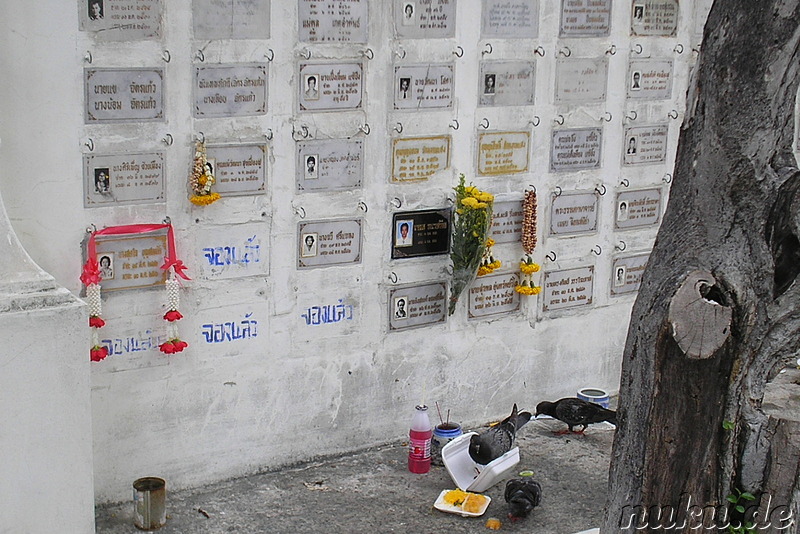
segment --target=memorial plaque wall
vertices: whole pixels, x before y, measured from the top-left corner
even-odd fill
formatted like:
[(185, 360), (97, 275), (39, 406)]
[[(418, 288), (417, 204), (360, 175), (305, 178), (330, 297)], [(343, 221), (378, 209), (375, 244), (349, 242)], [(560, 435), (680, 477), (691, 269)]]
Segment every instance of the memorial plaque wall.
[(112, 236), (97, 236), (96, 241), (96, 259), (100, 266), (103, 292), (130, 289), (138, 289), (163, 285), (166, 279), (167, 271), (161, 268), (167, 253), (167, 240), (166, 231), (162, 230), (143, 234)]
[(395, 32), (398, 38), (407, 39), (414, 39), (421, 38), (428, 39), (453, 37), (455, 33), (456, 11), (456, 0), (393, 0)]
[(393, 101), (395, 110), (409, 110), (444, 108), (451, 108), (453, 100), (454, 64), (427, 64), (425, 65), (407, 65), (394, 67)]
[(628, 71), (628, 83), (627, 98), (634, 100), (663, 99), (670, 99), (672, 90), (673, 61), (664, 59), (638, 59), (630, 61)]
[(588, 266), (579, 268), (545, 272), (543, 283), (543, 311), (549, 311), (580, 307), (591, 305), (593, 300), (594, 266)]
[(616, 204), (615, 229), (619, 230), (655, 226), (659, 224), (662, 208), (662, 188), (652, 188), (632, 191), (619, 191), (616, 196)]
[(298, 99), (300, 111), (336, 111), (361, 109), (363, 105), (363, 63), (357, 61), (336, 63), (300, 63), (299, 67), (298, 78), (300, 82)]
[(85, 97), (85, 123), (96, 123), (133, 121), (137, 122), (164, 121), (164, 68), (85, 68), (84, 73)]
[(653, 125), (630, 127), (625, 127), (624, 138), (624, 144), (623, 165), (631, 165), (661, 163), (666, 162), (668, 134), (668, 124)]
[(215, 190), (223, 196), (248, 195), (259, 194), (266, 192), (266, 146), (259, 144), (207, 146), (207, 157), (214, 162), (214, 175), (216, 179)]
[(445, 322), (447, 315), (447, 287), (445, 282), (434, 282), (426, 284), (392, 287), (389, 291), (388, 303), (389, 327), (390, 332), (402, 330)]
[(396, 138), (392, 144), (392, 163), (391, 182), (407, 182), (425, 180), (437, 172), (450, 167), (450, 156), (451, 136), (432, 136), (430, 137)]
[(574, 171), (584, 169), (593, 169), (600, 168), (602, 147), (602, 128), (589, 128), (587, 129), (574, 129), (554, 130), (552, 134), (550, 172)]
[(361, 262), (361, 250), (363, 219), (357, 219), (317, 221), (303, 221), (298, 224), (297, 241), (297, 264), (299, 269), (319, 267), (331, 265), (354, 264)]
[(477, 173), (482, 176), (491, 176), (517, 174), (528, 172), (530, 157), (530, 131), (508, 131), (506, 132), (481, 132), (478, 136), (478, 152)]
[(610, 295), (615, 296), (637, 292), (640, 286), (642, 275), (645, 269), (650, 253), (639, 254), (615, 258), (612, 267), (612, 278), (610, 286)]
[(194, 39), (199, 40), (223, 40), (270, 39), (270, 0), (192, 0), (192, 15)]
[(260, 115), (267, 112), (267, 64), (254, 63), (252, 64), (198, 65), (194, 66), (194, 117), (199, 118), (230, 117)]
[(570, 192), (552, 196), (550, 222), (550, 236), (563, 236), (596, 232), (597, 228), (598, 216), (598, 196), (593, 192)]
[(298, 191), (334, 191), (355, 189), (362, 187), (363, 175), (363, 150), (364, 144), (362, 139), (328, 139), (297, 142), (296, 181)]
[(301, 42), (318, 43), (332, 42), (345, 43), (366, 43), (368, 35), (368, 0), (298, 0), (298, 37)]
[(520, 39), (534, 39), (538, 37), (539, 15), (539, 0), (483, 0), (482, 4), (481, 39), (495, 38)]
[(98, 207), (102, 206), (161, 202), (165, 201), (165, 152), (154, 152), (152, 153), (103, 154), (92, 154), (84, 155), (84, 207)]
[(535, 63), (526, 61), (482, 61), (480, 65), (479, 88), (479, 106), (518, 106), (533, 105), (535, 89)]

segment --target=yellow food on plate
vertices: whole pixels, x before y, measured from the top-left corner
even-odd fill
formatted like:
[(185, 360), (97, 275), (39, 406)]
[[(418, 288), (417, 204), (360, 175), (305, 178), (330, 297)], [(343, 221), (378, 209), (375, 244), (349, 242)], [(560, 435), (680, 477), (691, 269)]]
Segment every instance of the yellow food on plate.
[(451, 490), (446, 493), (443, 499), (445, 503), (455, 506), (460, 506), (464, 501), (467, 496), (467, 493), (460, 489), (454, 489), (456, 490)]
[(487, 528), (491, 530), (498, 530), (500, 529), (502, 524), (500, 520), (496, 518), (489, 518), (486, 522), (485, 524), (486, 528)]
[(468, 493), (462, 505), (462, 509), (466, 512), (473, 513), (480, 513), (486, 502), (486, 497), (480, 494)]

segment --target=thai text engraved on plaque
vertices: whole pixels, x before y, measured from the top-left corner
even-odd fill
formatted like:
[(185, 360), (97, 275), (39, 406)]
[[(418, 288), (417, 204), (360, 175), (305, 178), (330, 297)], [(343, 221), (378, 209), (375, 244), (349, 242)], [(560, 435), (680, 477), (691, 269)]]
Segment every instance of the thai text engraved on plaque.
[(397, 286), (389, 289), (388, 300), (389, 332), (396, 331), (442, 323), (446, 321), (447, 299), (447, 286), (445, 282), (433, 282), (425, 284)]
[(615, 296), (636, 292), (640, 287), (642, 275), (646, 267), (650, 254), (646, 253), (614, 258), (612, 266), (612, 277), (610, 287), (610, 295)]
[(96, 259), (100, 265), (103, 272), (102, 287), (104, 292), (108, 291), (145, 288), (163, 285), (166, 279), (166, 270), (161, 269), (167, 253), (167, 238), (165, 229), (152, 232), (132, 235), (108, 236), (98, 236), (96, 240)]
[(456, 0), (393, 0), (395, 33), (399, 39), (429, 39), (454, 37), (455, 33), (456, 11)]
[(88, 208), (113, 205), (138, 204), (161, 202), (165, 201), (165, 152), (155, 152), (151, 153), (105, 154), (84, 154), (84, 207)]
[(265, 114), (267, 109), (267, 64), (254, 63), (245, 64), (195, 65), (194, 70), (194, 102), (194, 117), (199, 118), (231, 117), (261, 115)]
[(395, 110), (411, 110), (441, 108), (451, 108), (453, 102), (454, 64), (426, 64), (424, 65), (406, 65), (394, 67), (393, 101)]
[(625, 128), (624, 136), (623, 155), (623, 165), (629, 165), (663, 163), (666, 159), (668, 135), (668, 124), (661, 124), (659, 125), (651, 125), (631, 127)]
[(673, 71), (673, 60), (657, 59), (639, 59), (629, 61), (627, 84), (627, 98), (634, 100), (663, 99), (671, 98)]
[(85, 68), (84, 73), (85, 97), (85, 120), (86, 124), (108, 122), (148, 122), (164, 120), (164, 68)]
[(98, 40), (109, 41), (123, 41), (153, 40), (161, 38), (161, 24), (163, 8), (162, 0), (78, 0), (79, 31), (93, 32)]
[(662, 188), (651, 188), (631, 191), (619, 191), (616, 195), (615, 230), (620, 230), (636, 228), (658, 226), (662, 209)]
[(521, 241), (522, 233), (522, 225), (524, 217), (524, 213), (522, 205), (522, 200), (500, 201), (496, 199), (493, 205), (491, 236), (497, 243), (517, 243)]
[(543, 311), (550, 311), (587, 306), (592, 304), (593, 298), (593, 290), (595, 269), (593, 265), (579, 268), (545, 272), (543, 279)]
[(192, 0), (193, 37), (197, 40), (235, 40), (256, 39), (265, 40), (270, 38), (270, 0)]
[(529, 167), (530, 141), (530, 131), (508, 131), (506, 132), (481, 132), (478, 136), (478, 160), (477, 165), (478, 175), (485, 176), (491, 176), (515, 174), (528, 172)]
[(316, 221), (303, 221), (298, 224), (297, 243), (297, 264), (300, 269), (326, 266), (331, 265), (356, 264), (361, 262), (361, 250), (363, 219), (353, 219)]
[(215, 190), (223, 196), (248, 195), (261, 194), (266, 191), (266, 146), (262, 144), (239, 144), (235, 145), (207, 145), (207, 158), (214, 161)]
[(480, 65), (479, 88), (479, 106), (520, 106), (533, 105), (535, 89), (535, 63), (528, 61), (482, 61)]
[(478, 277), (469, 288), (468, 297), (468, 319), (474, 319), (511, 313), (520, 310), (520, 294), (514, 291), (519, 282), (518, 273), (502, 273), (504, 274), (489, 275)]
[(611, 10), (612, 0), (561, 0), (561, 6), (560, 29), (559, 33), (560, 37), (599, 37), (609, 35), (610, 31)]
[(482, 0), (481, 38), (534, 39), (538, 37), (539, 17), (539, 0)]
[(597, 231), (598, 213), (598, 195), (594, 192), (582, 192), (578, 191), (558, 194), (552, 196), (550, 219), (550, 236), (563, 236), (590, 233)]
[(608, 70), (608, 58), (559, 58), (556, 62), (555, 104), (601, 102), (606, 100)]
[(584, 129), (572, 129), (554, 130), (552, 135), (550, 168), (551, 172), (571, 171), (600, 168), (602, 147), (602, 128), (586, 128)]
[(300, 42), (319, 43), (366, 43), (368, 39), (368, 0), (298, 0), (298, 37)]
[(361, 109), (363, 105), (363, 63), (358, 61), (336, 63), (300, 63), (298, 75), (299, 87), (298, 101), (300, 111), (333, 111)]
[(326, 139), (322, 140), (299, 141), (296, 146), (297, 157), (296, 166), (296, 183), (298, 192), (333, 191), (350, 190), (362, 187), (364, 162), (363, 152), (364, 146), (363, 139)]
[(392, 217), (392, 239), (391, 258), (395, 259), (448, 254), (450, 249), (450, 229), (452, 210), (449, 208), (445, 209), (394, 213)]
[(418, 137), (396, 138), (392, 140), (392, 166), (391, 181), (396, 183), (426, 180), (439, 171), (450, 168), (450, 156), (451, 136), (431, 136), (429, 137)]
[(679, 7), (678, 0), (633, 0), (631, 15), (631, 34), (635, 36), (662, 36), (671, 37), (676, 35), (678, 23)]

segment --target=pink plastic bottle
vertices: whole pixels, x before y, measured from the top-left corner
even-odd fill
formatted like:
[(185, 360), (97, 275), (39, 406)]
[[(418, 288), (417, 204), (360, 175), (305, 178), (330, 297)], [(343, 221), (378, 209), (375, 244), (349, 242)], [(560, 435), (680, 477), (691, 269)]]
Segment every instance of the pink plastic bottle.
[(409, 435), (409, 448), (408, 467), (410, 472), (419, 474), (423, 474), (429, 472), (431, 464), (431, 448), (432, 428), (427, 411), (427, 406), (423, 405), (418, 405), (412, 419), (411, 428)]

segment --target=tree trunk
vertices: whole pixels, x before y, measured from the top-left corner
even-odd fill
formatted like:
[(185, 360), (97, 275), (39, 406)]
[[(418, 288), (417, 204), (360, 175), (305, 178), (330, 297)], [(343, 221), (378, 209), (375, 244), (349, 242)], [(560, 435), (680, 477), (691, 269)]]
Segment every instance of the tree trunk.
[(726, 496), (745, 490), (761, 498), (768, 470), (769, 419), (760, 408), (766, 385), (794, 356), (800, 346), (800, 281), (800, 172), (792, 150), (800, 59), (800, 0), (726, 0), (715, 2), (708, 19), (702, 49), (691, 84), (668, 206), (633, 311), (623, 360), (617, 429), (610, 472), (607, 511), (601, 533), (656, 531), (700, 532), (699, 522), (725, 522)]

